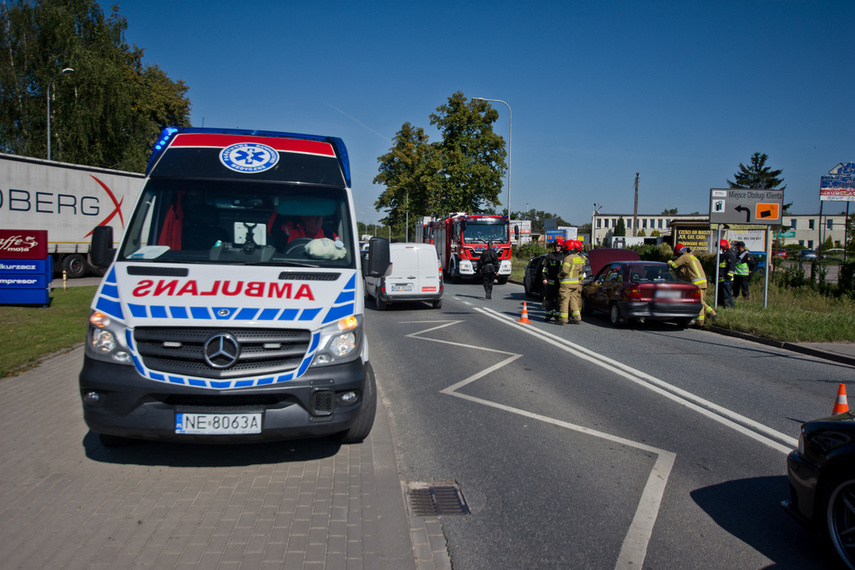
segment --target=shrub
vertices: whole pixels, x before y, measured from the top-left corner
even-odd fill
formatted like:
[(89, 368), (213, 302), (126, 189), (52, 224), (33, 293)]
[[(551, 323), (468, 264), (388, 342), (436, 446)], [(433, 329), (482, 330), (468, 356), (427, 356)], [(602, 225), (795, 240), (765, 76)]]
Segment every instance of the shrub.
[(544, 247), (534, 242), (531, 242), (520, 246), (515, 247), (514, 255), (519, 258), (528, 260), (528, 259), (542, 255), (547, 253), (547, 249)]

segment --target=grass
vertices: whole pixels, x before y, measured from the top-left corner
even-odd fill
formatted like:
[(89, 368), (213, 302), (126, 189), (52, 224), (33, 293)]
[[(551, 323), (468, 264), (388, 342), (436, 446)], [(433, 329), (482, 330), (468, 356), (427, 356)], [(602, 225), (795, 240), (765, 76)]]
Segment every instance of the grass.
[(41, 358), (56, 352), (66, 350), (84, 341), (86, 333), (89, 307), (96, 291), (97, 286), (83, 286), (51, 290), (49, 307), (33, 306), (0, 306), (0, 378), (20, 373), (36, 365)]

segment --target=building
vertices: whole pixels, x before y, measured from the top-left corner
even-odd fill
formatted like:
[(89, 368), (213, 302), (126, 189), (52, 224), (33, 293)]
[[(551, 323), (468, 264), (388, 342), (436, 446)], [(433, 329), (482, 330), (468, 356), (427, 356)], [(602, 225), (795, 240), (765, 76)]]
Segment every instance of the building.
[[(846, 237), (846, 218), (844, 214), (829, 215), (823, 214), (821, 218), (819, 214), (785, 214), (782, 218), (782, 226), (787, 229), (775, 237), (782, 246), (797, 244), (808, 249), (818, 249), (830, 237), (835, 247), (843, 247)], [(655, 229), (662, 238), (671, 236), (671, 222), (679, 222), (684, 224), (688, 222), (701, 222), (707, 224), (709, 217), (705, 215), (646, 215), (639, 214), (637, 218), (638, 226), (635, 236), (642, 231), (649, 238)], [(632, 214), (595, 214), (592, 219), (594, 238), (594, 243), (601, 245), (604, 239), (611, 238), (619, 219), (623, 216), (628, 236), (634, 235), (632, 229), (633, 218)]]

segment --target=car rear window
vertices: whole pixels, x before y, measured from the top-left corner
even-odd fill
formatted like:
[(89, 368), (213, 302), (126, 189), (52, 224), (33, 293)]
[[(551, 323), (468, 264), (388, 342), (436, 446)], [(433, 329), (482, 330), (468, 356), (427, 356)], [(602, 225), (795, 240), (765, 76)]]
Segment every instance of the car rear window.
[(669, 270), (665, 264), (639, 264), (629, 266), (629, 275), (631, 281), (640, 282), (673, 282), (678, 281)]

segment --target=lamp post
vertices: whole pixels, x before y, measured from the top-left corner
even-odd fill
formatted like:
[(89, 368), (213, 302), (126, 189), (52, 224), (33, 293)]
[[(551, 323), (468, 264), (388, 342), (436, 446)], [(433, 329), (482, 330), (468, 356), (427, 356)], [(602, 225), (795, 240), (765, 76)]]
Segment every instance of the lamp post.
[(75, 70), (71, 68), (64, 68), (61, 72), (53, 77), (49, 82), (47, 90), (47, 159), (51, 160), (51, 124), (50, 101), (51, 84), (62, 75), (69, 72), (74, 72)]
[(512, 113), (510, 105), (506, 102), (502, 100), (477, 97), (474, 97), (473, 100), (478, 100), (503, 103), (509, 110), (509, 134), (508, 157), (508, 195), (507, 204), (509, 223), (511, 219), (511, 158), (512, 134)]

